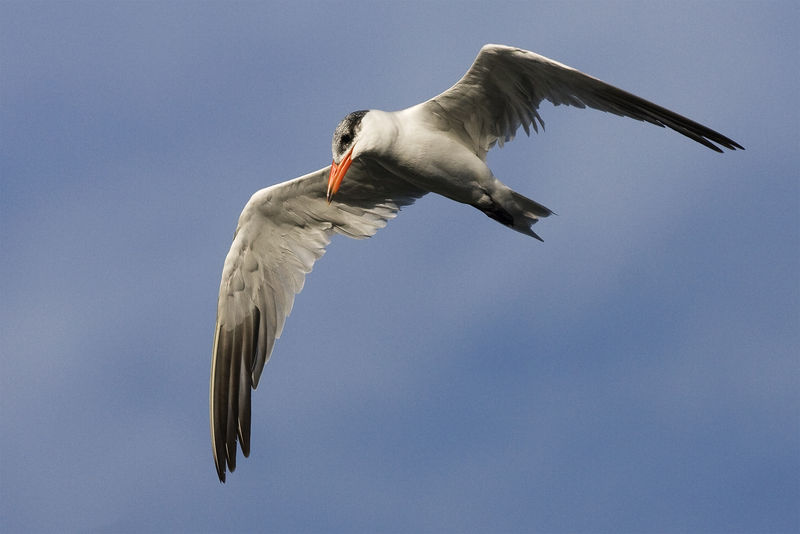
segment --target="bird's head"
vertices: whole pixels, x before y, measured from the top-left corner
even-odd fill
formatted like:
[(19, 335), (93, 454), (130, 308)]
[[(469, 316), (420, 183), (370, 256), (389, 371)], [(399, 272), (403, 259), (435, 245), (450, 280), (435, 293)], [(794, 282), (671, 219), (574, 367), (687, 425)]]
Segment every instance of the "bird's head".
[(365, 110), (359, 110), (351, 113), (341, 120), (335, 130), (332, 141), (332, 151), (333, 159), (330, 171), (327, 193), (327, 200), (329, 204), (340, 186), (344, 177), (352, 162), (354, 156), (353, 152), (361, 129), (361, 124), (363, 117), (369, 112)]

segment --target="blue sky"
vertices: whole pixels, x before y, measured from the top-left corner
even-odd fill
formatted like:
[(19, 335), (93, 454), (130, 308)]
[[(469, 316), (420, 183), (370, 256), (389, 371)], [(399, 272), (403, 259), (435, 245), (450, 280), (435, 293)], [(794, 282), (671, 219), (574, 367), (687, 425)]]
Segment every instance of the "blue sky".
[[(800, 530), (800, 222), (797, 5), (793, 2), (387, 3), (123, 3), (5, 2), (0, 5), (0, 267), (2, 359), (0, 531), (180, 532), (261, 531), (288, 532), (788, 532)], [(363, 108), (401, 109), (433, 96), (457, 81), (486, 42), (516, 45), (550, 56), (715, 128), (745, 146), (747, 151), (718, 155), (670, 131), (600, 113), (541, 105), (548, 131), (489, 153), (489, 164), (501, 180), (560, 214), (536, 225), (544, 244), (510, 231), (471, 208), (430, 196), (410, 207), (371, 241), (335, 240), (308, 279), (254, 397), (252, 454), (222, 486), (216, 479), (208, 433), (208, 377), (219, 276), (239, 212), (253, 191), (329, 164), (332, 129), (347, 112)]]

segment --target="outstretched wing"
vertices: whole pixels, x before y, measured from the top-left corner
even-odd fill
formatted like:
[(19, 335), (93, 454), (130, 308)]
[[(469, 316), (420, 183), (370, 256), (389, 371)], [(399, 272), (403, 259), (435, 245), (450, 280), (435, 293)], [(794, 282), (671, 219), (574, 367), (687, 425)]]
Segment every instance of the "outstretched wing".
[(553, 104), (592, 108), (670, 128), (718, 152), (723, 152), (717, 145), (733, 150), (743, 148), (734, 141), (711, 129), (680, 115), (563, 64), (526, 50), (500, 45), (489, 44), (482, 48), (468, 72), (453, 87), (423, 104), (429, 113), (447, 118), (449, 123), (463, 125), (464, 135), (473, 143), (476, 154), (483, 158), (490, 147), (512, 140), (520, 125), (529, 136), (531, 127), (538, 132), (537, 122), (543, 127), (543, 121), (536, 110), (543, 99)]
[(377, 175), (369, 173), (364, 166), (354, 164), (333, 203), (326, 203), (326, 188), (330, 167), (259, 191), (252, 196), (241, 214), (231, 247), (224, 264), (219, 294), (210, 383), (210, 423), (215, 463), (220, 480), (225, 481), (226, 466), (231, 472), (235, 469), (237, 437), (245, 456), (249, 456), (251, 392), (257, 385), (264, 366), (291, 310), (295, 294), (302, 289), (306, 274), (323, 254), (332, 234), (337, 233), (356, 238), (369, 238), (401, 209), (426, 193), (403, 180), (381, 173)]

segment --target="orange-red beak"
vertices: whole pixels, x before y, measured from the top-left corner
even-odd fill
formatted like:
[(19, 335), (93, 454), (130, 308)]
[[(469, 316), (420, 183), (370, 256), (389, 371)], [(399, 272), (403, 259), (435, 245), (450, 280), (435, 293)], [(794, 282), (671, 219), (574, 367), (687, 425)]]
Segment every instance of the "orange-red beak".
[(327, 191), (327, 201), (329, 205), (333, 197), (338, 190), (344, 177), (352, 162), (351, 157), (353, 149), (352, 147), (343, 158), (339, 164), (332, 162)]

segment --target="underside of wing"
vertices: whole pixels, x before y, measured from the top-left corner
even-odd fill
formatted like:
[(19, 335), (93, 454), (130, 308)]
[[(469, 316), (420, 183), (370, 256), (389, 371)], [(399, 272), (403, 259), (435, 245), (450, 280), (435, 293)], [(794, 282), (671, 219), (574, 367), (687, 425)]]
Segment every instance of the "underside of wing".
[(451, 124), (458, 124), (473, 143), (477, 154), (483, 158), (492, 146), (512, 140), (520, 126), (529, 136), (531, 127), (536, 131), (544, 124), (538, 112), (538, 106), (545, 99), (553, 104), (592, 108), (670, 128), (713, 150), (721, 152), (721, 147), (733, 150), (743, 148), (734, 141), (711, 129), (669, 110), (572, 68), (529, 51), (500, 45), (486, 45), (481, 50), (468, 72), (451, 88), (424, 104), (431, 114), (446, 116)]
[(369, 238), (401, 209), (425, 193), (407, 182), (381, 174), (372, 174), (363, 166), (354, 164), (332, 204), (325, 202), (329, 167), (296, 179), (261, 190), (253, 195), (242, 211), (231, 248), (225, 260), (220, 288), (212, 358), (210, 389), (210, 415), (212, 442), (217, 472), (221, 481), (225, 481), (226, 470), (235, 470), (237, 439), (245, 456), (249, 456), (251, 392), (257, 385), (264, 366), (291, 310), (295, 295), (302, 289), (306, 275), (323, 254), (332, 234), (337, 233), (356, 238)]

